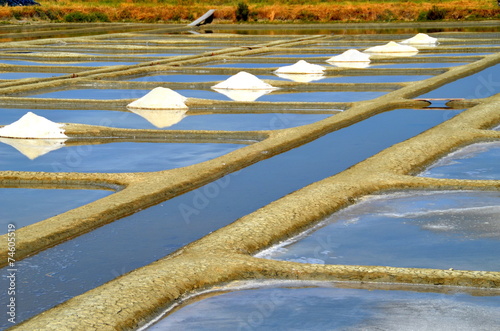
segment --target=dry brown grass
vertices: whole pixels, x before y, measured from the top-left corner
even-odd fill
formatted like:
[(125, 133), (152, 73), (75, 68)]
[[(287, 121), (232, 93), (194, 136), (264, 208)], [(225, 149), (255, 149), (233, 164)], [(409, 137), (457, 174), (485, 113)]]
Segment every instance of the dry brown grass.
[[(495, 1), (465, 0), (441, 2), (382, 2), (378, 3), (368, 2), (350, 2), (322, 3), (311, 5), (272, 4), (266, 5), (255, 5), (249, 4), (250, 14), (249, 21), (268, 22), (361, 22), (414, 21), (427, 19), (426, 13), (438, 9), (442, 14), (444, 20), (500, 19), (500, 9)], [(181, 5), (161, 4), (156, 0), (146, 3), (136, 3), (131, 0), (126, 0), (119, 3), (110, 4), (88, 1), (84, 1), (68, 3), (56, 0), (41, 1), (42, 6), (22, 7), (0, 7), (0, 20), (29, 20), (52, 21), (65, 21), (68, 14), (75, 13), (82, 13), (83, 20), (94, 13), (103, 14), (94, 20), (100, 21), (105, 19), (115, 22), (132, 21), (141, 22), (176, 22), (191, 21), (200, 16), (209, 9), (216, 8), (216, 19), (220, 22), (236, 22), (236, 5), (211, 5), (192, 2), (192, 5)]]

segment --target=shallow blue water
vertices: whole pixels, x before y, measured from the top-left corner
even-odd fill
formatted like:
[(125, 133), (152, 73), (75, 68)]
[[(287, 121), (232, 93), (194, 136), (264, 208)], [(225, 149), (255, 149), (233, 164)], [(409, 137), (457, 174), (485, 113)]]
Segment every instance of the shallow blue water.
[(167, 127), (159, 127), (140, 116), (131, 112), (96, 110), (72, 110), (24, 109), (0, 109), (1, 116), (0, 125), (7, 125), (17, 120), (26, 113), (30, 111), (57, 123), (74, 123), (122, 128), (141, 129), (189, 130), (214, 130), (237, 131), (270, 130), (289, 128), (309, 124), (333, 115), (329, 114), (289, 114), (285, 113), (253, 114), (221, 114), (189, 115), (189, 112), (177, 123)]
[(497, 64), (472, 75), (456, 80), (425, 94), (421, 95), (420, 98), (459, 98), (474, 99), (490, 97), (500, 92), (500, 82), (498, 73), (500, 72), (500, 64)]
[(378, 75), (374, 76), (352, 76), (330, 77), (326, 77), (317, 82), (326, 83), (388, 83), (409, 82), (423, 80), (432, 77), (428, 75), (404, 75), (406, 76), (398, 75)]
[(283, 94), (273, 93), (267, 94), (259, 98), (258, 101), (281, 102), (345, 102), (354, 102), (375, 99), (389, 92), (367, 91), (369, 92), (350, 92), (340, 91), (338, 92), (315, 92), (293, 93), (281, 93)]
[(458, 66), (468, 64), (466, 63), (455, 62), (447, 63), (443, 63), (439, 62), (433, 63), (427, 63), (421, 62), (423, 63), (403, 63), (387, 64), (383, 64), (371, 63), (371, 65), (375, 68), (400, 68), (398, 69), (405, 68), (445, 68)]
[(297, 54), (282, 53), (280, 54), (273, 53), (266, 55), (262, 55), (263, 57), (274, 58), (317, 58), (332, 57), (331, 53), (323, 53), (325, 54), (318, 53), (314, 53), (310, 54), (306, 53), (295, 53)]
[(479, 143), (470, 145), (441, 159), (435, 164), (419, 175), (423, 177), (461, 179), (484, 180), (500, 180), (500, 142)]
[(30, 61), (26, 60), (10, 60), (0, 59), (0, 63), (6, 64), (17, 65), (43, 66), (75, 66), (94, 67), (122, 65), (132, 65), (140, 62), (126, 62), (116, 61), (112, 62), (102, 61), (90, 61), (86, 62), (80, 61), (69, 61), (65, 62), (61, 61), (55, 62)]
[[(163, 82), (182, 82), (180, 83), (189, 82), (215, 82), (213, 83), (224, 81), (230, 77), (226, 75), (200, 74), (166, 74), (162, 75), (154, 75), (136, 78), (131, 79), (131, 81), (149, 81), (156, 82), (154, 81)], [(280, 79), (273, 75), (255, 75), (259, 78), (264, 80), (267, 79)]]
[[(258, 98), (258, 101), (283, 102), (318, 102), (318, 100), (325, 102), (350, 102), (373, 99), (386, 93), (374, 91), (368, 92), (345, 92), (341, 91), (337, 92), (316, 92), (286, 93), (278, 94), (272, 92)], [(78, 89), (70, 90), (58, 91), (34, 95), (30, 95), (30, 97), (45, 98), (80, 99), (93, 99), (102, 100), (125, 99), (137, 99), (142, 97), (147, 94), (150, 90), (134, 89)], [(216, 100), (232, 100), (227, 96), (212, 90), (190, 90), (176, 90), (176, 92), (186, 97)]]
[(111, 191), (95, 190), (46, 189), (0, 188), (0, 234), (7, 234), (7, 224), (14, 224), (17, 229), (37, 222), (94, 201), (113, 193)]
[[(119, 142), (93, 145), (65, 146), (32, 159), (23, 154), (7, 143), (5, 138), (0, 145), (0, 170), (31, 171), (60, 172), (135, 172), (140, 171), (144, 172), (166, 170), (182, 167), (209, 160), (228, 153), (245, 145), (216, 143), (147, 143)], [(15, 142), (20, 139), (10, 140)]]
[(418, 56), (421, 57), (451, 57), (470, 56), (483, 56), (488, 55), (493, 53), (419, 53)]
[(243, 62), (245, 63), (238, 62), (230, 63), (230, 62), (222, 64), (210, 64), (204, 65), (204, 67), (217, 68), (276, 68), (276, 69), (282, 66), (293, 65), (297, 61), (284, 61), (280, 63), (253, 62), (255, 63), (247, 62)]
[(500, 192), (461, 192), (449, 193), (440, 192), (434, 193), (406, 193), (370, 198), (330, 216), (322, 227), (309, 234), (264, 252), (259, 255), (271, 259), (284, 260), (308, 263), (358, 265), (379, 265), (395, 267), (425, 268), (500, 271), (500, 262), (497, 254), (500, 250), (500, 221), (497, 217), (500, 213)]
[[(309, 143), (255, 164), (200, 188), (136, 213), (19, 262), (19, 282), (26, 284), (19, 288), (18, 296), (19, 304), (24, 307), (19, 316), (19, 320), (25, 319), (114, 278), (121, 274), (150, 263), (203, 236), (283, 196), (314, 182), (335, 174), (398, 142), (405, 140), (446, 120), (461, 111), (417, 110), (402, 109), (380, 114), (320, 138)], [(0, 298), (6, 293), (0, 293)]]
[(173, 330), (342, 330), (386, 330), (390, 331), (411, 330), (494, 330), (500, 323), (500, 318), (496, 312), (500, 307), (500, 296), (475, 296), (465, 293), (431, 293), (396, 290), (374, 290), (321, 287), (302, 288), (266, 287), (267, 288), (248, 289), (219, 294), (192, 303), (181, 308), (147, 329), (148, 331)]
[(43, 78), (54, 77), (64, 75), (64, 73), (49, 73), (29, 72), (0, 72), (0, 79), (6, 79), (10, 80), (28, 78)]

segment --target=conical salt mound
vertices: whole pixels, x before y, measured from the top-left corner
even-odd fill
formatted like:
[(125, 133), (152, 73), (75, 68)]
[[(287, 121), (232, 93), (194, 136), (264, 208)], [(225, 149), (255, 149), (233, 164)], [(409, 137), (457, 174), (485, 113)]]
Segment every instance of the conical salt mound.
[(0, 129), (0, 137), (15, 138), (69, 138), (64, 134), (65, 130), (61, 128), (65, 125), (63, 124), (56, 123), (30, 112), (28, 112), (17, 121)]
[(269, 84), (268, 84), (261, 80), (257, 77), (247, 72), (241, 71), (222, 82), (211, 87), (214, 89), (231, 89), (246, 90), (271, 90), (276, 88)]
[(31, 160), (33, 160), (38, 157), (46, 154), (52, 151), (56, 150), (65, 146), (66, 139), (31, 139), (9, 138), (0, 138), (0, 142), (7, 144), (13, 147)]
[(363, 53), (355, 49), (350, 49), (339, 55), (335, 56), (334, 56), (327, 60), (327, 62), (370, 62), (370, 55), (368, 54)]
[(319, 65), (311, 64), (303, 60), (299, 60), (298, 62), (292, 65), (281, 67), (276, 70), (275, 73), (292, 74), (321, 74), (325, 71), (325, 67)]
[(411, 38), (404, 40), (399, 43), (403, 44), (407, 44), (424, 45), (434, 45), (438, 44), (438, 42), (437, 38), (435, 38), (431, 37), (426, 34), (422, 33), (418, 33), (418, 34)]
[(418, 49), (414, 47), (406, 45), (401, 45), (393, 41), (381, 46), (376, 46), (369, 48), (364, 51), (367, 53), (385, 53), (383, 54), (392, 53), (394, 54), (399, 53), (403, 53), (414, 54), (418, 53)]
[(187, 98), (172, 90), (168, 88), (158, 87), (152, 90), (141, 98), (127, 105), (128, 108), (141, 109), (185, 109), (189, 108), (184, 104)]

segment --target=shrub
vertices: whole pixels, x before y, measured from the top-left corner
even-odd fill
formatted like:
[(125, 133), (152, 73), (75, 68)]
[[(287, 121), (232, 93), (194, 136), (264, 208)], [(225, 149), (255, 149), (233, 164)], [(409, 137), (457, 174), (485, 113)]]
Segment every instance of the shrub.
[(237, 21), (248, 21), (248, 19), (250, 12), (249, 8), (247, 4), (243, 2), (239, 2), (237, 8), (235, 12)]
[(428, 20), (441, 20), (445, 18), (446, 14), (446, 10), (444, 9), (442, 9), (434, 5), (426, 14), (426, 17), (424, 17)]
[(108, 17), (105, 13), (97, 12), (92, 13), (88, 14), (76, 11), (68, 14), (64, 16), (64, 21), (69, 22), (94, 22), (99, 21), (104, 22), (108, 22), (110, 21)]
[(309, 22), (311, 22), (319, 20), (319, 16), (307, 10), (301, 10), (298, 14), (296, 18), (299, 20)]

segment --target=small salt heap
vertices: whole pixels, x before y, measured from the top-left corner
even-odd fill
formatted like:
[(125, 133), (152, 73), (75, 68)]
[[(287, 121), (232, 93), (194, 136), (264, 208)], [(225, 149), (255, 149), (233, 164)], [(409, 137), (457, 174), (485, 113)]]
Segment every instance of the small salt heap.
[(350, 49), (339, 55), (335, 56), (334, 56), (327, 60), (327, 62), (370, 62), (370, 56), (369, 54), (365, 54), (355, 49)]
[(211, 88), (235, 101), (254, 101), (261, 96), (271, 92), (276, 88), (269, 84), (261, 80), (257, 77), (249, 73), (242, 71), (232, 76), (226, 80), (213, 86)]
[(438, 42), (437, 38), (435, 38), (431, 37), (426, 34), (422, 33), (418, 33), (418, 34), (411, 38), (404, 40), (399, 43), (403, 44), (424, 45), (434, 45), (438, 44)]
[(222, 82), (217, 84), (212, 87), (214, 89), (231, 89), (254, 90), (272, 90), (276, 88), (269, 84), (268, 84), (261, 80), (257, 77), (247, 72), (241, 71)]
[(325, 71), (325, 67), (319, 65), (311, 64), (303, 60), (299, 60), (298, 62), (292, 65), (281, 67), (276, 70), (275, 73), (294, 74), (321, 74)]
[(339, 55), (334, 56), (325, 61), (331, 64), (341, 67), (346, 67), (363, 68), (368, 66), (370, 62), (370, 55), (361, 52), (355, 49), (350, 49)]
[(414, 47), (406, 45), (401, 45), (393, 41), (392, 41), (384, 45), (378, 46), (370, 47), (363, 52), (370, 53), (389, 55), (404, 55), (402, 56), (414, 55), (418, 53), (418, 49)]
[(156, 87), (144, 96), (141, 98), (127, 105), (128, 108), (139, 109), (185, 109), (189, 108), (184, 104), (187, 98), (172, 90), (168, 88)]
[(297, 82), (304, 83), (319, 80), (325, 77), (323, 73), (326, 68), (322, 66), (309, 63), (303, 60), (299, 60), (298, 62), (292, 65), (281, 67), (277, 69), (274, 73), (279, 77)]
[(56, 123), (37, 115), (31, 112), (28, 112), (17, 121), (9, 125), (0, 128), (0, 137), (15, 138), (69, 138), (64, 134), (65, 130), (61, 128), (65, 125), (63, 124)]

